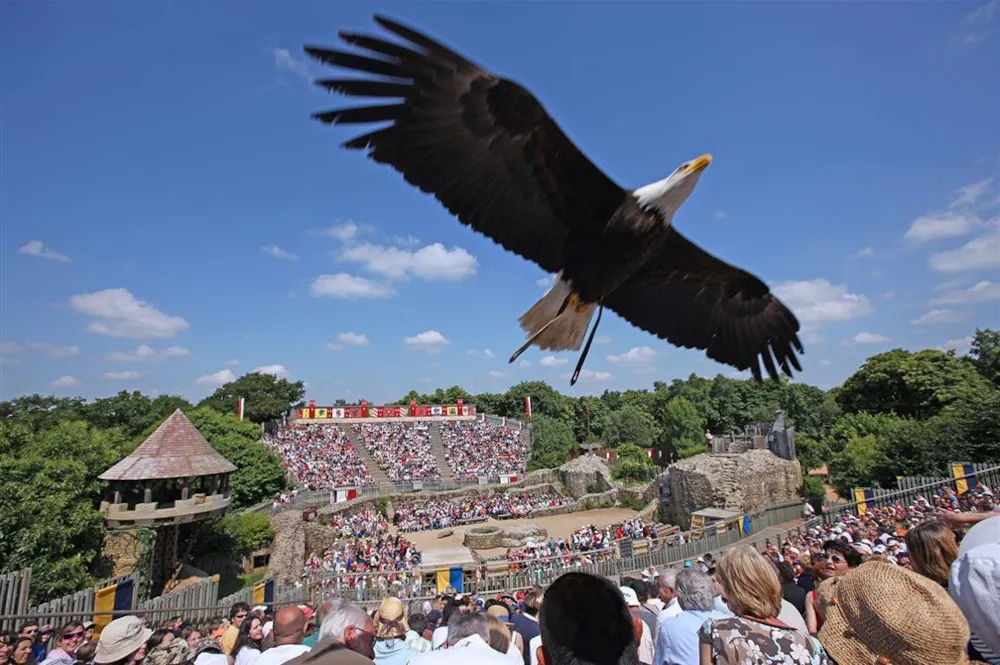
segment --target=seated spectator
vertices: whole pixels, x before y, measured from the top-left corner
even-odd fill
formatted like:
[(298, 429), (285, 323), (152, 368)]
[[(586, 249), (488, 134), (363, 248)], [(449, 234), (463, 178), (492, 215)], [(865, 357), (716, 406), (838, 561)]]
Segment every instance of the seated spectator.
[(281, 428), (264, 436), (261, 441), (282, 458), (282, 467), (301, 484), (311, 490), (323, 490), (337, 487), (370, 485), (376, 482), (346, 435), (340, 428), (332, 424), (304, 424)]
[(968, 662), (965, 651), (970, 635), (968, 624), (959, 609), (940, 585), (929, 579), (884, 561), (869, 561), (843, 575), (836, 587), (833, 601), (827, 609), (826, 620), (818, 636), (824, 647), (838, 665), (859, 665), (873, 663), (956, 665)]
[(314, 647), (308, 652), (288, 661), (288, 665), (371, 665), (374, 654), (375, 626), (372, 618), (359, 606), (338, 599), (330, 602), (323, 615), (319, 631), (319, 639)]
[(352, 425), (362, 443), (369, 451), (373, 459), (392, 481), (397, 482), (439, 478), (440, 474), (435, 457), (432, 451), (428, 424), (420, 421), (412, 423), (397, 422), (383, 423), (364, 423)]
[(829, 662), (820, 642), (808, 634), (798, 631), (777, 619), (782, 608), (781, 587), (774, 567), (766, 557), (749, 546), (738, 545), (725, 552), (718, 563), (716, 570), (726, 604), (735, 616), (722, 619), (708, 619), (699, 630), (701, 665), (762, 665), (783, 658), (788, 661), (810, 665), (825, 665)]
[(376, 665), (407, 665), (416, 653), (408, 647), (406, 636), (409, 629), (406, 620), (404, 604), (397, 598), (389, 597), (384, 599), (375, 613), (375, 638), (374, 649)]
[(499, 653), (489, 646), (490, 637), (488, 621), (485, 615), (468, 612), (454, 612), (449, 620), (447, 630), (447, 648), (432, 651), (417, 655), (410, 663), (416, 665), (511, 665), (512, 661), (507, 655)]
[(136, 665), (144, 660), (146, 653), (146, 644), (153, 631), (145, 627), (142, 621), (138, 617), (131, 615), (117, 618), (110, 622), (101, 632), (93, 662), (99, 665)]
[(502, 425), (483, 422), (450, 421), (440, 424), (441, 439), (445, 449), (446, 459), (456, 479), (473, 479), (483, 476), (493, 478), (503, 475), (515, 475), (523, 471), (527, 459), (528, 449), (527, 441), (520, 431)]
[(309, 651), (309, 647), (303, 645), (307, 627), (306, 615), (302, 609), (295, 605), (288, 605), (278, 610), (274, 617), (272, 629), (270, 635), (273, 639), (273, 646), (267, 649), (254, 661), (255, 665), (281, 665), (290, 660)]
[(656, 665), (698, 665), (700, 659), (698, 630), (707, 620), (727, 618), (727, 614), (714, 609), (714, 587), (708, 574), (694, 568), (686, 568), (676, 574), (674, 585), (677, 603), (681, 610), (677, 616), (665, 619), (659, 625), (653, 662)]
[(264, 621), (260, 615), (252, 613), (242, 622), (230, 656), (234, 659), (234, 665), (251, 665), (260, 655), (263, 648), (261, 643), (264, 637), (262, 629)]

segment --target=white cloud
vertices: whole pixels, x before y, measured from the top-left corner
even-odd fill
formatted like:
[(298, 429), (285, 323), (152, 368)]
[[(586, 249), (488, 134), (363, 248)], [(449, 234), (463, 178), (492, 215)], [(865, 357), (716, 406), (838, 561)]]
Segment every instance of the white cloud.
[(835, 285), (823, 278), (806, 281), (789, 281), (780, 283), (773, 289), (775, 294), (795, 313), (802, 324), (804, 336), (815, 335), (820, 324), (832, 322), (845, 322), (871, 314), (874, 310), (868, 298), (863, 294), (850, 293), (845, 284)]
[(890, 290), (885, 292), (882, 295), (883, 299), (887, 300), (891, 300), (895, 298), (896, 294), (894, 291)]
[(72, 296), (69, 300), (70, 306), (78, 312), (96, 319), (88, 324), (87, 331), (117, 337), (171, 337), (190, 326), (182, 317), (167, 315), (146, 302), (136, 299), (127, 288), (114, 288), (91, 293)]
[(330, 350), (340, 350), (348, 346), (365, 346), (369, 345), (369, 340), (365, 335), (352, 332), (347, 332), (338, 334), (336, 343), (327, 343), (326, 348)]
[(983, 280), (966, 289), (949, 291), (938, 297), (934, 298), (929, 302), (932, 304), (977, 304), (996, 300), (1000, 300), (1000, 283), (996, 283)]
[(875, 251), (873, 247), (869, 246), (858, 251), (854, 256), (854, 258), (871, 258), (875, 256)]
[(0, 365), (18, 365), (22, 364), (20, 359), (15, 358), (11, 357), (2, 355), (0, 355)]
[(943, 351), (955, 351), (957, 356), (965, 356), (970, 352), (973, 341), (973, 336), (966, 336), (968, 337), (959, 338), (946, 341), (945, 343), (937, 346), (936, 348)]
[(890, 341), (889, 337), (879, 334), (864, 332), (858, 332), (850, 341), (855, 344), (863, 345), (884, 343)]
[(541, 278), (536, 281), (536, 285), (542, 288), (546, 288), (550, 287), (553, 283), (554, 278), (551, 276), (547, 276)]
[(306, 62), (293, 56), (288, 49), (280, 48), (274, 48), (272, 52), (275, 68), (280, 72), (286, 72), (305, 78), (309, 78), (309, 70)]
[(540, 361), (540, 365), (544, 367), (551, 368), (558, 367), (568, 364), (568, 358), (560, 358), (552, 355), (543, 357)]
[(606, 371), (593, 371), (585, 368), (580, 371), (579, 380), (583, 382), (603, 382), (613, 380), (613, 375)]
[(612, 337), (605, 335), (601, 335), (594, 338), (594, 344), (601, 345), (610, 345), (613, 341)]
[(116, 380), (127, 380), (140, 378), (141, 374), (134, 370), (116, 372), (112, 371), (103, 373), (102, 376), (107, 379)]
[(275, 258), (286, 260), (298, 260), (299, 256), (286, 251), (275, 244), (272, 244), (261, 247), (261, 251)]
[(511, 376), (510, 372), (506, 371), (496, 370), (490, 370), (489, 375), (494, 378), (505, 378)]
[(523, 360), (519, 361), (518, 365), (523, 368), (526, 368), (531, 366), (531, 362), (527, 360)]
[(996, 268), (1000, 267), (1000, 225), (989, 231), (965, 244), (960, 248), (932, 254), (929, 260), (930, 267), (938, 272), (953, 273)]
[(403, 339), (404, 346), (409, 350), (428, 353), (438, 353), (451, 342), (439, 332), (435, 330), (428, 330), (411, 337), (407, 337)]
[(237, 359), (231, 359), (233, 360), (229, 360), (226, 364), (230, 366), (235, 366), (239, 364), (239, 360)]
[(40, 240), (32, 240), (20, 248), (19, 252), (30, 256), (63, 262), (69, 262), (70, 258), (45, 246)]
[(982, 41), (992, 33), (993, 23), (1000, 7), (998, 0), (989, 0), (985, 4), (969, 13), (963, 18), (960, 25), (961, 31), (961, 42), (965, 45), (969, 46)]
[(0, 341), (0, 354), (13, 354), (21, 352), (21, 346), (15, 342), (7, 341)]
[(290, 375), (289, 371), (283, 366), (279, 364), (261, 366), (252, 370), (252, 373), (270, 374), (280, 379), (283, 378), (287, 379)]
[(36, 349), (48, 357), (53, 358), (61, 358), (75, 356), (79, 354), (80, 350), (79, 346), (63, 346), (55, 345), (50, 343), (30, 341), (25, 344), (30, 348)]
[(952, 200), (948, 208), (963, 208), (975, 205), (978, 202), (989, 192), (994, 178), (990, 177), (983, 180), (958, 188), (952, 195)]
[(335, 274), (326, 274), (318, 276), (311, 284), (310, 289), (312, 297), (328, 297), (349, 300), (354, 300), (362, 298), (389, 298), (396, 295), (396, 291), (388, 285), (342, 272)]
[(403, 236), (393, 235), (392, 240), (395, 245), (406, 247), (412, 247), (420, 244), (420, 240), (412, 235)]
[(832, 361), (824, 359), (822, 359), (817, 362), (821, 366), (830, 366), (832, 363)]
[(494, 353), (489, 349), (485, 349), (483, 350), (468, 350), (466, 353), (468, 356), (479, 359), (490, 359), (494, 357)]
[(391, 279), (404, 279), (415, 277), (430, 281), (457, 281), (476, 273), (477, 259), (462, 248), (454, 247), (449, 250), (442, 243), (435, 243), (413, 251), (396, 247), (388, 247), (366, 243), (344, 249), (340, 258), (346, 261), (362, 263), (367, 270), (384, 276)]
[(648, 346), (634, 347), (626, 352), (618, 355), (609, 355), (606, 357), (607, 361), (613, 364), (618, 364), (636, 368), (647, 366), (656, 360), (662, 354)]
[(983, 221), (976, 215), (970, 212), (953, 210), (945, 212), (932, 212), (921, 216), (913, 221), (904, 235), (904, 239), (912, 244), (918, 244), (934, 240), (958, 237), (971, 233), (982, 227)]
[(930, 325), (959, 322), (964, 320), (964, 316), (954, 310), (948, 309), (933, 309), (920, 317), (911, 321), (911, 325)]
[(81, 383), (76, 377), (68, 376), (63, 376), (52, 381), (52, 386), (60, 388), (69, 388), (81, 385)]
[(141, 344), (135, 350), (126, 352), (118, 351), (113, 352), (105, 356), (104, 360), (111, 362), (158, 362), (173, 357), (185, 357), (189, 355), (188, 349), (176, 345), (168, 347), (158, 351), (147, 345)]
[(230, 369), (226, 368), (215, 373), (201, 376), (197, 378), (195, 382), (200, 385), (222, 385), (234, 381), (235, 377), (233, 373)]
[(724, 219), (728, 218), (728, 213), (723, 210), (719, 210), (714, 213), (715, 218), (718, 219)]
[(359, 224), (349, 219), (348, 221), (330, 226), (319, 232), (323, 235), (326, 235), (342, 242), (347, 242), (353, 240), (359, 235), (373, 231), (372, 226), (365, 224)]

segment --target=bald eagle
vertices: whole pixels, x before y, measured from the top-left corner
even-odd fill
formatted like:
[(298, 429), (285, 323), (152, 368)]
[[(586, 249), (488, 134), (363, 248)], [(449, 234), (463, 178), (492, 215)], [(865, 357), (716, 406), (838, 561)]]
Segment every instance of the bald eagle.
[(512, 81), (498, 76), (420, 32), (377, 14), (374, 21), (408, 43), (404, 44), (354, 32), (340, 32), (338, 37), (360, 53), (306, 45), (305, 52), (323, 64), (373, 75), (360, 78), (321, 78), (315, 84), (348, 96), (395, 101), (317, 112), (313, 117), (326, 124), (390, 123), (343, 143), (346, 149), (367, 151), (367, 157), (396, 169), (408, 183), (435, 197), (464, 224), (556, 276), (552, 288), (519, 319), (528, 341), (509, 358), (511, 363), (532, 344), (544, 350), (579, 350), (596, 311), (598, 315), (570, 382), (577, 382), (605, 306), (636, 326), (678, 346), (705, 350), (708, 357), (762, 378), (761, 363), (772, 380), (802, 369), (794, 352), (803, 353), (797, 318), (757, 277), (706, 252), (678, 232), (672, 224), (675, 213), (692, 192), (712, 158), (708, 153), (679, 165), (667, 178), (630, 191), (613, 182), (571, 142), (530, 91)]

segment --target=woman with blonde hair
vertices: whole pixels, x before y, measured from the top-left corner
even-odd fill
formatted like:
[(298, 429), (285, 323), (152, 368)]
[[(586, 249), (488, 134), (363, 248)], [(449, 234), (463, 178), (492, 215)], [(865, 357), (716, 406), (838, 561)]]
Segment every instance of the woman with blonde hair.
[(953, 532), (943, 521), (931, 520), (917, 525), (907, 532), (905, 539), (913, 571), (936, 582), (947, 590), (951, 565), (958, 556), (958, 545)]
[(817, 639), (782, 622), (777, 618), (782, 608), (782, 598), (780, 582), (774, 567), (766, 557), (750, 546), (740, 545), (728, 550), (721, 558), (716, 568), (716, 575), (722, 588), (722, 599), (735, 616), (722, 619), (709, 619), (699, 629), (700, 665), (763, 665), (776, 662), (794, 662), (803, 665), (828, 665), (829, 661), (825, 652)]
[(374, 615), (375, 630), (374, 661), (377, 665), (406, 665), (413, 657), (415, 653), (406, 642), (408, 627), (405, 607), (401, 600), (395, 597), (387, 597), (382, 602)]

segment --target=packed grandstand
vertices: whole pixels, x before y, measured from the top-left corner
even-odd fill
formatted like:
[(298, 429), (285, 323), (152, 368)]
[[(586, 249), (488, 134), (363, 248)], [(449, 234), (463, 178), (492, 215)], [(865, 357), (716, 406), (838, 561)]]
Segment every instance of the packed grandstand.
[[(376, 484), (376, 478), (362, 457), (369, 457), (391, 482), (434, 480), (448, 475), (458, 480), (472, 480), (482, 477), (493, 479), (523, 473), (529, 451), (527, 433), (504, 423), (494, 423), (483, 420), (414, 421), (339, 423), (293, 422), (265, 435), (261, 441), (282, 458), (282, 465), (298, 486), (311, 490), (326, 490), (343, 487), (362, 487)], [(442, 456), (435, 455), (435, 444), (441, 446)]]

